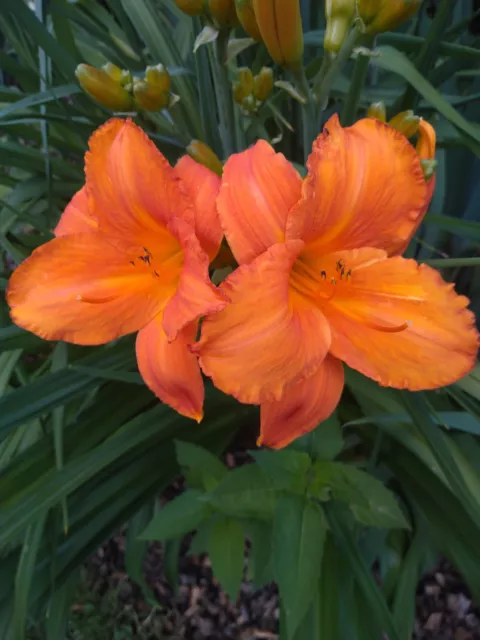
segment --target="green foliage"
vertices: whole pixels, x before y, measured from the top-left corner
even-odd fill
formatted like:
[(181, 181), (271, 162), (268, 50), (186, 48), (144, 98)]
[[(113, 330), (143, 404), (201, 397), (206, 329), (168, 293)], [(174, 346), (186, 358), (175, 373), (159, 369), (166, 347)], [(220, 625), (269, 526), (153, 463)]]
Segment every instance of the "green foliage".
[[(269, 60), (265, 50), (236, 29), (233, 45), (221, 37), (191, 53), (203, 25), (179, 12), (173, 0), (35, 1), (35, 13), (24, 0), (3, 0), (0, 9), (0, 254), (0, 639), (24, 640), (26, 627), (35, 622), (41, 640), (59, 640), (70, 626), (90, 640), (122, 628), (114, 604), (86, 602), (83, 612), (69, 615), (84, 559), (127, 522), (126, 560), (127, 572), (153, 604), (141, 567), (149, 539), (164, 541), (167, 578), (176, 585), (181, 537), (196, 529), (190, 552), (209, 552), (215, 573), (232, 600), (236, 598), (244, 568), (245, 536), (250, 544), (246, 570), (257, 588), (276, 579), (282, 600), (282, 640), (380, 640), (383, 631), (392, 640), (409, 640), (414, 623), (414, 597), (417, 580), (428, 563), (443, 553), (457, 567), (477, 600), (480, 596), (480, 398), (480, 368), (450, 388), (421, 394), (396, 393), (348, 370), (345, 397), (333, 417), (282, 451), (254, 451), (253, 462), (230, 471), (218, 458), (244, 424), (257, 422), (257, 408), (241, 406), (208, 386), (205, 419), (199, 427), (159, 403), (143, 385), (135, 366), (133, 339), (127, 337), (98, 349), (51, 344), (11, 324), (4, 297), (11, 268), (49, 238), (63, 208), (84, 180), (83, 160), (90, 134), (113, 113), (84, 95), (75, 79), (75, 65), (84, 62), (98, 67), (109, 61), (141, 77), (147, 65), (166, 64), (178, 102), (167, 112), (131, 114), (173, 163), (193, 138), (207, 143), (222, 160), (263, 136), (302, 170), (309, 143), (333, 111), (341, 111), (343, 120), (360, 118), (372, 102), (384, 100), (389, 116), (409, 107), (436, 125), (438, 148), (437, 188), (431, 207), (408, 252), (436, 267), (480, 308), (478, 190), (479, 122), (479, 39), (468, 31), (468, 3), (443, 2), (433, 24), (424, 11), (401, 30), (378, 35), (376, 52), (357, 64), (348, 54), (329, 81), (329, 101), (306, 128), (310, 112), (304, 84), (275, 66), (276, 87), (256, 111), (248, 116), (232, 102), (231, 87), (238, 67), (249, 66), (256, 74)], [(317, 2), (302, 1), (306, 52), (306, 81), (313, 89), (322, 67), (324, 24)], [(156, 511), (156, 497), (181, 473), (189, 489)], [(373, 563), (381, 569), (379, 583), (372, 576)]]

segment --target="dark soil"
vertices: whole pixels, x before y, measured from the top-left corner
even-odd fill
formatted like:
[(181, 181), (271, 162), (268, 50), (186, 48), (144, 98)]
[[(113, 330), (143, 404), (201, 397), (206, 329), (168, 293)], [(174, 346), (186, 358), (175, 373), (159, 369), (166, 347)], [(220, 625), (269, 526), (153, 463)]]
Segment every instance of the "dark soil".
[[(160, 638), (182, 640), (261, 640), (277, 638), (279, 612), (276, 586), (271, 585), (255, 592), (249, 582), (243, 583), (238, 600), (235, 604), (230, 601), (213, 576), (208, 556), (188, 555), (188, 540), (183, 546), (180, 559), (178, 592), (174, 594), (165, 577), (162, 546), (158, 544), (151, 544), (145, 563), (145, 578), (153, 593), (146, 598), (138, 586), (129, 580), (124, 567), (124, 535), (118, 535), (101, 548), (89, 562), (88, 571), (90, 587), (99, 594), (117, 590), (120, 606), (135, 611), (139, 619), (145, 620), (156, 629), (155, 635), (137, 636), (134, 631), (132, 637)], [(447, 562), (442, 562), (429, 574), (424, 577), (418, 587), (416, 600), (417, 616), (413, 640), (480, 640), (480, 615), (458, 573)], [(151, 607), (152, 597), (157, 604), (156, 610)]]

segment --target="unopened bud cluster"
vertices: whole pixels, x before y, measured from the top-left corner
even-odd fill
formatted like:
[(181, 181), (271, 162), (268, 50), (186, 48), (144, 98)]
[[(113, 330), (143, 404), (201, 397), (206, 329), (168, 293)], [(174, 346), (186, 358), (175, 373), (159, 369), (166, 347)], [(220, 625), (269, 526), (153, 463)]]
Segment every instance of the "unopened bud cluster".
[(161, 64), (147, 67), (143, 78), (133, 77), (129, 71), (121, 69), (109, 61), (100, 70), (84, 63), (77, 66), (76, 73), (77, 79), (85, 92), (102, 105), (116, 111), (126, 112), (136, 109), (143, 109), (149, 111), (157, 111), (169, 107), (172, 103), (173, 96), (170, 91), (171, 81), (169, 71)]
[(238, 69), (238, 80), (233, 87), (233, 96), (236, 103), (240, 105), (246, 114), (255, 113), (261, 105), (270, 95), (273, 89), (274, 81), (273, 69), (267, 67), (263, 67), (258, 74), (254, 76), (251, 70), (246, 67)]

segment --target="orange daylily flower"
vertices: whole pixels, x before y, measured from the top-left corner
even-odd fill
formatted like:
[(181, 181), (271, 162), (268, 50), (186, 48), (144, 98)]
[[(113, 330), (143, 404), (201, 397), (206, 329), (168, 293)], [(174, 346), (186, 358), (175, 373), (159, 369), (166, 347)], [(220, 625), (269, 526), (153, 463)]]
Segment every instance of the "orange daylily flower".
[(7, 296), (13, 322), (48, 340), (61, 340), (82, 345), (102, 344), (138, 330), (136, 349), (139, 370), (146, 383), (158, 397), (184, 415), (198, 420), (202, 418), (204, 391), (202, 378), (197, 359), (187, 348), (196, 338), (197, 319), (220, 310), (226, 305), (225, 296), (209, 280), (208, 265), (218, 252), (223, 235), (214, 203), (221, 181), (214, 173), (185, 156), (173, 168), (139, 127), (127, 120), (112, 119), (94, 133), (90, 140), (90, 150), (86, 155), (86, 185), (75, 195), (63, 214), (55, 230), (56, 238), (37, 249), (11, 276)]
[[(201, 339), (194, 347), (205, 373), (211, 376), (216, 386), (243, 402), (261, 405), (261, 432), (259, 443), (280, 448), (326, 419), (337, 406), (344, 384), (343, 362), (385, 386), (414, 390), (431, 389), (452, 383), (467, 373), (475, 363), (478, 341), (473, 314), (466, 309), (469, 300), (456, 294), (435, 270), (399, 256), (420, 223), (432, 194), (431, 184), (426, 184), (416, 150), (401, 133), (375, 119), (365, 119), (344, 130), (334, 115), (316, 141), (307, 163), (308, 174), (303, 182), (294, 167), (264, 141), (227, 160), (217, 206), (227, 240), (240, 267), (220, 285), (232, 303), (203, 322)], [(432, 143), (433, 128), (425, 124)]]

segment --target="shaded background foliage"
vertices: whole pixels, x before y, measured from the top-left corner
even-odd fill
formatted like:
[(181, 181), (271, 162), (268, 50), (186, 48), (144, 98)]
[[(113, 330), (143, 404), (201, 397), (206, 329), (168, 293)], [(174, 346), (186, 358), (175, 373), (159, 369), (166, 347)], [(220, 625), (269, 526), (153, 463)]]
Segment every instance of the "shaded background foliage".
[[(415, 587), (419, 576), (442, 553), (458, 568), (477, 601), (480, 594), (480, 443), (480, 369), (445, 390), (411, 394), (385, 389), (349, 370), (342, 404), (331, 420), (281, 453), (258, 453), (251, 467), (226, 472), (214, 459), (243, 431), (253, 448), (258, 419), (255, 407), (244, 407), (208, 386), (204, 423), (199, 427), (159, 404), (139, 379), (130, 336), (98, 349), (47, 343), (11, 325), (3, 295), (11, 269), (52, 236), (51, 231), (67, 201), (83, 183), (83, 158), (89, 135), (112, 114), (83, 94), (75, 79), (75, 65), (85, 62), (98, 66), (109, 60), (140, 75), (148, 64), (165, 63), (180, 101), (167, 113), (138, 113), (135, 118), (173, 162), (193, 137), (207, 142), (223, 160), (227, 156), (219, 132), (214, 60), (206, 44), (193, 56), (193, 42), (202, 25), (179, 12), (172, 0), (38, 1), (3, 0), (0, 10), (2, 83), (0, 87), (0, 327), (0, 638), (24, 639), (27, 625), (40, 619), (45, 639), (62, 638), (83, 560), (126, 521), (132, 534), (127, 538), (127, 571), (142, 585), (141, 564), (148, 540), (138, 537), (157, 510), (155, 498), (182, 470), (190, 487), (182, 502), (156, 513), (146, 537), (169, 541), (194, 528), (206, 531), (196, 544), (210, 551), (216, 574), (233, 598), (241, 576), (244, 534), (253, 542), (249, 566), (257, 585), (276, 579), (280, 587), (284, 638), (378, 639), (383, 629), (391, 640), (407, 640), (413, 628)], [(384, 100), (391, 114), (408, 107), (432, 121), (438, 133), (437, 189), (429, 212), (408, 253), (436, 266), (471, 298), (475, 312), (480, 313), (479, 129), (479, 2), (442, 0), (425, 3), (417, 16), (399, 31), (380, 35), (360, 103), (359, 118), (373, 100)], [(284, 90), (277, 88), (254, 119), (235, 111), (234, 147), (239, 151), (259, 136), (276, 140), (276, 148), (302, 165), (301, 106)], [(308, 77), (313, 79), (322, 62), (323, 10), (319, 3), (302, 0)], [(334, 82), (328, 107), (318, 118), (318, 131), (331, 113), (341, 109), (349, 93), (355, 60), (351, 60)], [(263, 45), (254, 45), (228, 61), (229, 76), (234, 81), (238, 65), (257, 69), (270, 61)], [(178, 447), (173, 440), (195, 443), (205, 449)], [(381, 579), (375, 582), (370, 569), (375, 562)], [(173, 565), (178, 547), (169, 545)]]

